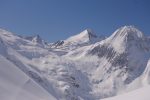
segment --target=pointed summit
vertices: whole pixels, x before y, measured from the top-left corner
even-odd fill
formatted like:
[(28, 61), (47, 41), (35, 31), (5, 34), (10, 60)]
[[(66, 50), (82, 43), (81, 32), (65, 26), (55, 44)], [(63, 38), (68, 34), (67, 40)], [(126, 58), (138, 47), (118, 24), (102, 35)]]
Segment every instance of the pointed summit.
[(129, 45), (131, 46), (131, 44), (134, 45), (132, 44), (137, 45), (141, 45), (141, 43), (144, 44), (143, 41), (145, 38), (143, 33), (139, 30), (133, 26), (125, 26), (123, 27), (122, 27), (116, 30), (111, 36), (106, 39), (107, 43), (110, 43), (112, 47), (113, 47), (118, 51), (124, 51), (126, 46), (130, 46)]
[(103, 36), (102, 38), (98, 37), (94, 34), (93, 35), (93, 31), (91, 29), (87, 29), (78, 34), (72, 36), (65, 40), (61, 40), (54, 43), (53, 43), (51, 47), (57, 47), (58, 48), (60, 47), (63, 48), (61, 47), (65, 48), (63, 47), (71, 49), (73, 48), (73, 49), (78, 47), (87, 45), (92, 44), (103, 39)]
[(41, 45), (42, 41), (42, 40), (40, 36), (39, 35), (35, 35), (37, 36), (33, 37), (32, 42), (36, 43), (40, 43)]
[(89, 39), (93, 38), (97, 38), (97, 37), (91, 29), (87, 29), (85, 30), (79, 34), (86, 33), (87, 36), (88, 34)]
[(143, 33), (133, 26), (125, 26), (123, 27), (122, 27), (118, 29), (109, 37), (104, 40), (105, 41), (98, 43), (101, 45), (103, 45), (107, 47), (113, 48), (115, 52), (117, 52), (121, 54), (122, 53), (132, 49), (135, 48), (135, 50), (143, 50), (143, 48), (147, 48), (147, 44), (148, 45), (145, 41), (146, 39)]
[(44, 44), (46, 42), (38, 35), (34, 35), (36, 36), (28, 36), (22, 37), (25, 39), (31, 41), (36, 44)]
[(118, 36), (124, 38), (122, 37), (126, 38), (128, 38), (132, 39), (130, 38), (134, 39), (143, 38), (144, 36), (144, 34), (134, 26), (125, 26), (123, 27), (122, 27), (118, 29), (113, 33), (111, 37), (113, 37), (113, 38)]
[(79, 42), (77, 43), (81, 42), (80, 43), (88, 42), (94, 39), (95, 38), (96, 38), (98, 37), (94, 34), (93, 33), (91, 29), (87, 29), (85, 30), (80, 33), (76, 35), (72, 36), (65, 41), (70, 42), (75, 42), (73, 43)]

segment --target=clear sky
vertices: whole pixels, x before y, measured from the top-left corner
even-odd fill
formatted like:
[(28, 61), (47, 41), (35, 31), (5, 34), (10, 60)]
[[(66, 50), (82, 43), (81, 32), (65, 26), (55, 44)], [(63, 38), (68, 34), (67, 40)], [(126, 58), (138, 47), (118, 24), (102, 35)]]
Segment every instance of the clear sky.
[(17, 34), (29, 35), (33, 35), (38, 34), (43, 38), (46, 40), (51, 42), (56, 41), (60, 39), (64, 39), (74, 34), (76, 34), (82, 31), (87, 28), (91, 28), (96, 34), (101, 35), (105, 35), (104, 34), (108, 36), (118, 28), (125, 25), (134, 25), (146, 34), (150, 34), (150, 0), (0, 0), (0, 28), (2, 28), (8, 30)]

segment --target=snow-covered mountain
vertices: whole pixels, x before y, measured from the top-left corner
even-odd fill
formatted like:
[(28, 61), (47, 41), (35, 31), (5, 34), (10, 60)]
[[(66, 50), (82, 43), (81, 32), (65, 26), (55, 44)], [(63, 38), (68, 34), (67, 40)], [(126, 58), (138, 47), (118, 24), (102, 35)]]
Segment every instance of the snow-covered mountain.
[(103, 39), (105, 38), (101, 36), (102, 37), (99, 37), (96, 35), (94, 33), (91, 29), (87, 29), (82, 32), (76, 35), (72, 36), (65, 40), (60, 40), (56, 42), (51, 44), (51, 47), (54, 48), (59, 48), (68, 50), (69, 49), (70, 50), (75, 49), (79, 47), (95, 43), (102, 40)]
[[(9, 92), (13, 98), (12, 100), (18, 100), (22, 96), (26, 100), (26, 94), (29, 99), (35, 100), (35, 98), (40, 98), (43, 100), (48, 100), (46, 99), (55, 100), (98, 100), (109, 97), (118, 95), (124, 93), (146, 86), (150, 84), (150, 41), (149, 37), (146, 37), (143, 33), (133, 26), (125, 26), (116, 30), (111, 36), (107, 38), (98, 36), (93, 33), (90, 29), (85, 30), (77, 35), (72, 36), (65, 40), (60, 40), (54, 43), (46, 43), (39, 35), (26, 37), (20, 36), (17, 35), (2, 29), (0, 29), (0, 81), (4, 81), (0, 85), (0, 98), (3, 98), (3, 100), (9, 100), (8, 96), (6, 96)], [(13, 93), (5, 84), (9, 85), (10, 82), (10, 88), (19, 89), (19, 90)], [(9, 74), (9, 68), (13, 70), (13, 73)], [(34, 84), (33, 91), (29, 90)], [(21, 79), (23, 80), (23, 83), (20, 83)], [(17, 86), (13, 85), (15, 84), (20, 84)], [(17, 75), (20, 76), (17, 79)], [(31, 94), (27, 93), (31, 91)], [(42, 95), (37, 95), (40, 93)]]
[(132, 26), (126, 26), (124, 27), (123, 27), (114, 32), (110, 37), (93, 46), (91, 50), (89, 52), (90, 55), (95, 55), (99, 57), (99, 59), (102, 59), (95, 73), (98, 73), (94, 75), (93, 75), (96, 81), (97, 79), (98, 83), (98, 86), (102, 87), (102, 91), (103, 90), (109, 86), (110, 87), (109, 90), (110, 91), (115, 95), (126, 90), (123, 88), (127, 88), (133, 80), (137, 79), (144, 71), (147, 65), (148, 61), (150, 57), (149, 42), (146, 41), (148, 41), (142, 32), (141, 32)]

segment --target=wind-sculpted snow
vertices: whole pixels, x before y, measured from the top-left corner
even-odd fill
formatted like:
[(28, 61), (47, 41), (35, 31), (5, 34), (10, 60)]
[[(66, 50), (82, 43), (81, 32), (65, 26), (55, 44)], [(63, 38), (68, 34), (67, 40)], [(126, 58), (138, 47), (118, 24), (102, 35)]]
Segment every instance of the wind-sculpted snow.
[[(93, 34), (91, 30), (86, 30), (80, 33), (65, 40), (60, 40), (54, 43), (47, 43), (42, 39), (38, 35), (34, 37), (32, 36), (27, 37), (21, 36), (16, 35), (4, 30), (0, 29), (0, 55), (3, 56), (6, 61), (10, 63), (6, 66), (14, 68), (27, 77), (27, 81), (21, 85), (23, 85), (21, 95), (15, 92), (19, 99), (22, 96), (24, 100), (26, 100), (31, 97), (34, 100), (40, 96), (30, 90), (33, 88), (39, 93), (43, 93), (42, 95), (50, 95), (50, 97), (59, 100), (99, 100), (103, 98), (109, 97), (128, 92), (134, 90), (143, 86), (149, 85), (150, 81), (150, 69), (149, 65), (150, 55), (150, 47), (149, 43), (150, 41), (149, 37), (145, 37), (144, 34), (134, 27), (132, 26), (126, 26), (120, 28), (113, 33), (110, 37), (106, 38), (100, 38)], [(6, 96), (8, 92), (16, 98), (9, 88), (4, 89), (0, 88), (1, 93), (0, 98), (6, 98), (2, 100), (9, 100)], [(5, 73), (9, 73), (4, 70), (3, 74), (0, 74), (0, 79), (6, 79)], [(0, 68), (4, 69), (5, 63), (1, 63)], [(23, 91), (30, 91), (33, 92), (30, 95), (25, 92)], [(8, 78), (7, 80), (11, 82), (14, 79)], [(46, 99), (42, 96), (42, 100), (48, 100)], [(10, 99), (13, 100), (20, 100), (18, 99)], [(35, 96), (33, 98), (32, 94)], [(4, 91), (7, 90), (7, 92)]]

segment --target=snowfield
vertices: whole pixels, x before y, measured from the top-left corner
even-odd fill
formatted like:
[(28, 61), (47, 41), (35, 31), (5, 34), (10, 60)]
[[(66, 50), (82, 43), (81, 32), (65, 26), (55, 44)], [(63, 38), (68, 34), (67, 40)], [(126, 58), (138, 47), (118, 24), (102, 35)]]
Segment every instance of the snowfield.
[(128, 93), (121, 95), (109, 98), (103, 99), (101, 100), (150, 100), (150, 94), (149, 96), (150, 90), (150, 86), (145, 86), (145, 87), (138, 89)]
[(19, 69), (13, 64), (6, 59), (4, 57), (0, 56), (0, 99), (3, 100), (58, 100), (55, 98), (41, 87), (29, 77)]
[[(149, 91), (150, 77), (150, 38), (145, 36), (144, 34), (133, 26), (125, 26), (118, 29), (109, 37), (104, 37), (93, 34), (92, 30), (88, 29), (76, 35), (72, 36), (65, 40), (60, 40), (54, 43), (48, 43), (42, 39), (39, 35), (35, 36), (19, 36), (17, 35), (2, 29), (0, 29), (0, 99), (3, 100), (99, 100), (104, 99), (117, 100), (121, 98), (121, 100), (133, 100), (134, 96), (139, 98), (134, 100), (146, 100), (150, 99), (147, 95)], [(139, 95), (140, 91), (144, 93), (141, 95)]]

